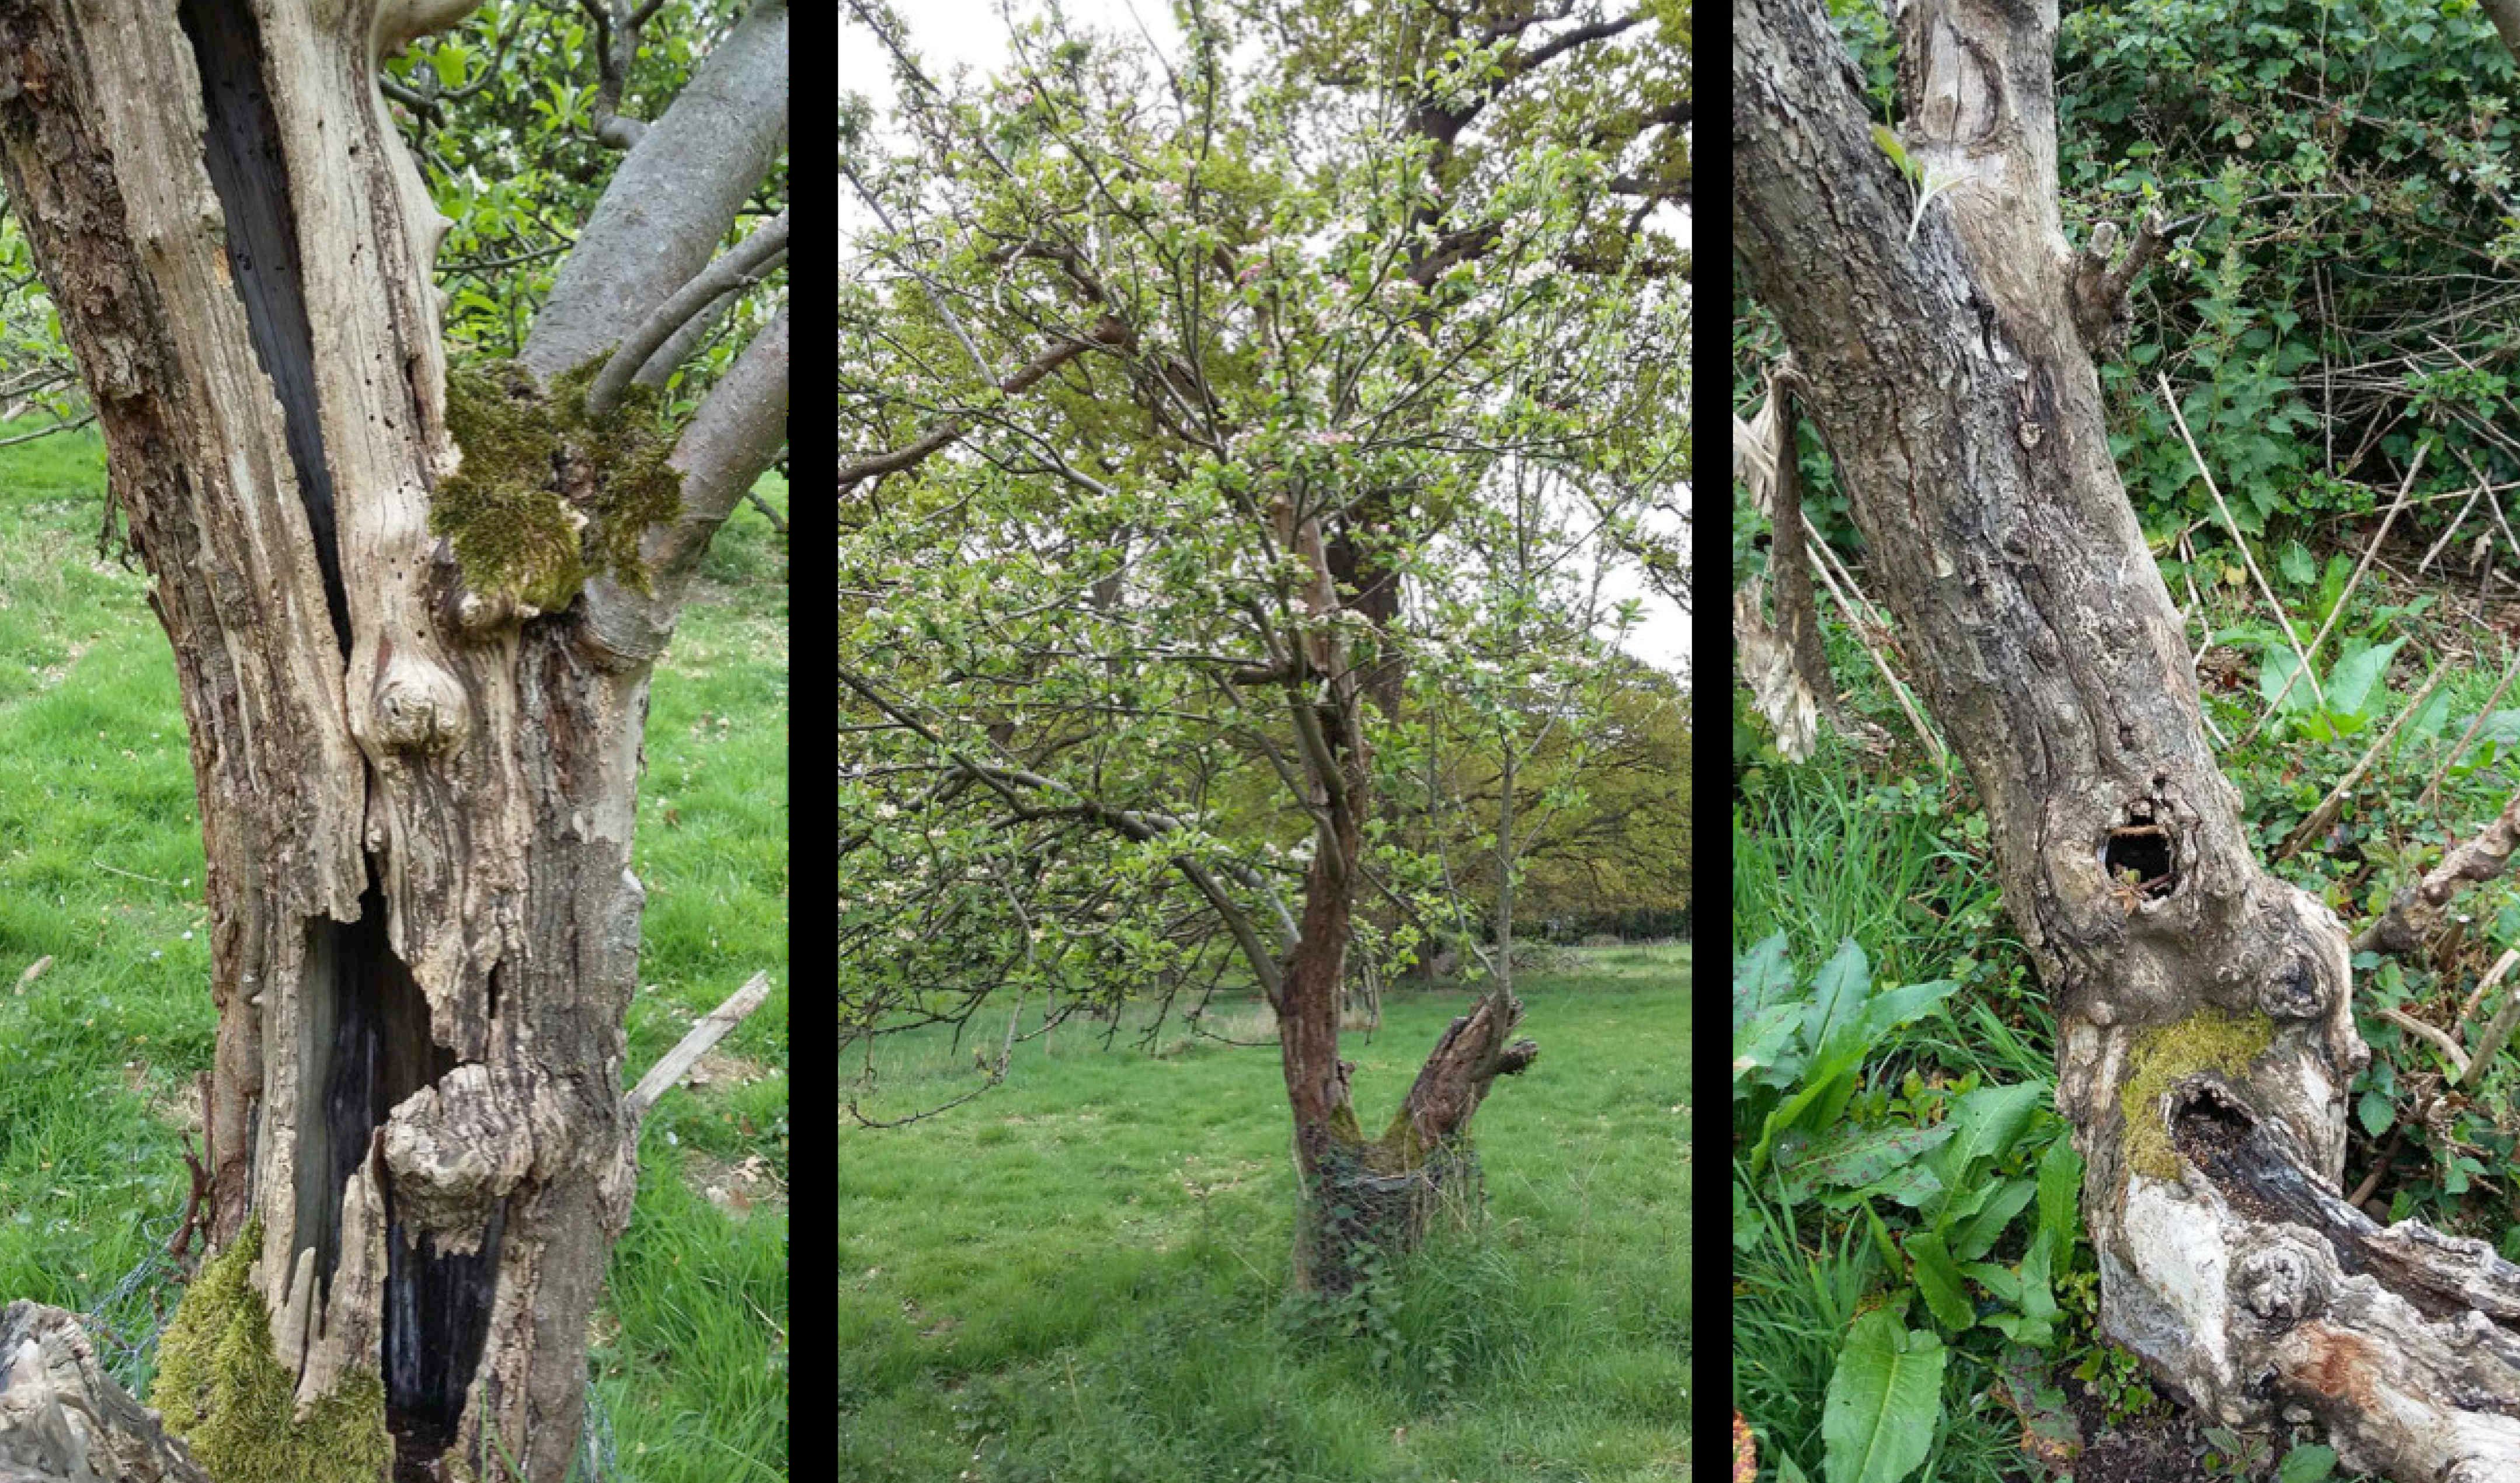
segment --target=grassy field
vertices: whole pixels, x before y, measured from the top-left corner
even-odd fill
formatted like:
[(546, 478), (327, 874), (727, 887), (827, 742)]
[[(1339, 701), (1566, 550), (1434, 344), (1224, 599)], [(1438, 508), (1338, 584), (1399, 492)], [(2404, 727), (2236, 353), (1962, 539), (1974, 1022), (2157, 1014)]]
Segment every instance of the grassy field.
[[(104, 476), (100, 442), (84, 432), (0, 450), (0, 1293), (88, 1311), (170, 1231), (186, 1187), (179, 1131), (193, 1115), (186, 1088), (209, 1059), (212, 1038), (199, 825), (169, 650), (144, 600), (145, 578), (96, 554)], [(649, 890), (641, 985), (630, 1015), (630, 1073), (641, 1071), (755, 968), (772, 970), (771, 1002), (721, 1048), (709, 1086), (670, 1094), (648, 1119), (633, 1222), (613, 1257), (593, 1358), (623, 1476), (641, 1483), (729, 1483), (787, 1478), (787, 638), (786, 544), (746, 510), (723, 532), (653, 687), (635, 868)], [(155, 1327), (145, 1290), (112, 1308), (121, 1334), (138, 1337)], [(127, 1353), (126, 1380), (145, 1381), (145, 1357)], [(54, 966), (29, 985), (19, 974), (46, 955)], [(784, 508), (788, 493), (774, 476), (763, 493)]]
[[(1107, 1050), (1077, 1021), (1018, 1056), (1006, 1083), (973, 1102), (901, 1129), (842, 1128), (838, 1164), (840, 1474), (863, 1480), (1660, 1480), (1686, 1476), (1688, 1459), (1690, 1019), (1685, 948), (1597, 950), (1576, 968), (1528, 981), (1526, 1029), (1545, 1049), (1530, 1073), (1497, 1087), (1475, 1123), (1489, 1198), (1486, 1222), (1413, 1262), (1382, 1303), (1382, 1341), (1329, 1340), (1284, 1305), (1294, 1188), (1275, 1046), (1228, 1047), (1166, 1026), (1151, 1052), (1125, 1034)], [(1365, 1120), (1385, 1118), (1463, 993), (1393, 996), (1379, 1033), (1346, 1037)], [(972, 1052), (929, 1031), (882, 1044), (869, 1117), (902, 1114), (969, 1090)]]

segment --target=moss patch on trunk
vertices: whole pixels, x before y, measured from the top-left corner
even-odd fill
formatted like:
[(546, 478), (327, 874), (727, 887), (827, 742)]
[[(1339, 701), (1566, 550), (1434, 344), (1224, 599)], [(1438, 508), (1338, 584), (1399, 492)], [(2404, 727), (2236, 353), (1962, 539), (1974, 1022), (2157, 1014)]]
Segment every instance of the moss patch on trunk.
[(462, 465), (435, 490), (430, 509), (430, 531), (451, 540), (466, 581), (475, 592), (506, 594), (548, 612), (566, 607), (592, 575), (606, 574), (645, 594), (652, 580), (638, 549), (645, 531), (681, 514), (681, 477), (669, 463), (676, 433), (659, 416), (659, 393), (634, 384), (610, 413), (591, 415), (585, 394), (602, 363), (599, 359), (558, 378), (546, 391), (517, 361), (491, 360), (452, 369), (447, 378), (447, 427), (463, 453)]
[(294, 1418), (295, 1376), (278, 1362), (271, 1345), (268, 1311), (248, 1279), (262, 1234), (255, 1220), (227, 1250), (202, 1267), (161, 1340), (149, 1403), (160, 1411), (167, 1430), (185, 1441), (194, 1458), (220, 1483), (379, 1483), (392, 1461), (382, 1380), (374, 1374), (353, 1374), (335, 1394), (318, 1403), (303, 1423)]
[(2181, 1079), (2208, 1069), (2236, 1079), (2245, 1075), (2251, 1063), (2266, 1053), (2272, 1042), (2274, 1022), (2261, 1014), (2236, 1014), (2210, 1005), (2184, 1019), (2142, 1029), (2135, 1034), (2119, 1094), (2126, 1166), (2148, 1177), (2167, 1181), (2178, 1179), (2180, 1159), (2159, 1110), (2160, 1101)]

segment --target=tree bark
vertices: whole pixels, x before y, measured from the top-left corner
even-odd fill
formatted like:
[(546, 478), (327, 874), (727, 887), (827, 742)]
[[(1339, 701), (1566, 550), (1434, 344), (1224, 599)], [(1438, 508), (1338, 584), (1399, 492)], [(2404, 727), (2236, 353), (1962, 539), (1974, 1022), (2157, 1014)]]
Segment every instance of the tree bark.
[[(561, 1479), (578, 1441), (588, 1321), (634, 1191), (633, 1126), (620, 1091), (643, 892), (628, 869), (652, 648), (607, 643), (582, 603), (522, 621), (457, 623), (464, 579), (428, 523), (432, 493), (456, 468), (430, 262), (445, 228), (377, 92), (381, 53), (461, 18), (470, 0), (28, 0), (0, 10), (0, 163), (99, 414), (111, 472), (175, 656), (203, 823), (217, 1038), (207, 1122), (212, 1248), (259, 1234), (248, 1281), (303, 1423), (318, 1402), (381, 1389), (399, 1475), (421, 1476), (453, 1454), (474, 1474)], [(776, 448), (705, 465), (685, 520), (723, 514)], [(676, 453), (691, 492), (696, 459), (760, 448), (757, 409), (745, 431)], [(785, 320), (777, 325), (777, 414), (784, 419)], [(684, 550), (706, 538), (672, 526), (650, 537)]]
[[(1475, 1167), (1468, 1157), (1468, 1125), (1496, 1077), (1523, 1070), (1538, 1056), (1535, 1042), (1508, 1038), (1523, 1010), (1508, 985), (1484, 995), (1472, 1013), (1457, 1018), (1440, 1039), (1394, 1117), (1378, 1138), (1368, 1140), (1352, 1101), (1352, 1065), (1339, 1056), (1340, 1018), (1354, 913), (1365, 871), (1366, 827), (1375, 808), (1367, 711), (1377, 677), (1372, 667), (1353, 664), (1346, 638), (1334, 629), (1299, 641), (1286, 691), (1317, 825), (1296, 937), (1282, 973), (1276, 1002), (1282, 1073), (1293, 1120), (1295, 1158), (1302, 1186), (1295, 1253), (1296, 1286), (1336, 1295), (1355, 1285), (1374, 1252), (1405, 1252), (1422, 1238), (1446, 1191), (1457, 1192)], [(1354, 591), (1340, 581), (1317, 517), (1288, 532), (1287, 547), (1310, 562), (1314, 581), (1301, 602), (1314, 614), (1332, 613)]]
[(2083, 1204), (2102, 1275), (2101, 1326), (2199, 1409), (2235, 1425), (2304, 1407), (2325, 1421), (2346, 1463), (2411, 1483), (2512, 1477), (2520, 1461), (2520, 1273), (2482, 1246), (2407, 1223), (2381, 1231), (2343, 1204), (2344, 1092), (2368, 1056), (2355, 1028), (2345, 929), (2316, 899), (2269, 876), (2250, 853), (2232, 789), (2205, 744), (2180, 623), (2111, 465), (2090, 345), (2108, 326), (2074, 291), (2095, 276), (2062, 237), (2054, 168), (2053, 0), (1917, 0), (1901, 15), (1903, 134), (1936, 195), (1911, 236), (1913, 191), (1869, 135), (1862, 80), (1813, 0), (1755, 0), (1737, 8), (1732, 63), (1736, 244), (1758, 294), (1782, 325), (1937, 718), (1968, 764), (1988, 811), (2005, 902), (2057, 1009), (2060, 1105), (2087, 1164)]
[(22, 1300), (10, 1303), (0, 1318), (0, 1483), (212, 1483), (180, 1443), (167, 1436), (158, 1416), (140, 1405), (101, 1366), (74, 1314)]

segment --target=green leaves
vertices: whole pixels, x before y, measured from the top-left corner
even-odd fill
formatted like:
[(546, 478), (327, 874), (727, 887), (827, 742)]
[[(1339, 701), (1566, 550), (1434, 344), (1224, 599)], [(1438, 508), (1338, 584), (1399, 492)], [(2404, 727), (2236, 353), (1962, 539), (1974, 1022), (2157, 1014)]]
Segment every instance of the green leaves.
[(1893, 1312), (1877, 1308), (1855, 1321), (1828, 1387), (1822, 1417), (1825, 1483), (1898, 1483), (1922, 1463), (1931, 1446), (1941, 1411), (1940, 1387), (1947, 1357), (1941, 1342), (1933, 1333), (1908, 1330)]
[(1917, 1232), (1908, 1236), (1903, 1245), (1911, 1260), (1917, 1287), (1937, 1321), (1950, 1330), (1969, 1328), (1976, 1317), (1958, 1267), (1942, 1236), (1931, 1232)]
[(1782, 1090), (1784, 1097), (1767, 1111), (1752, 1158), (1753, 1171), (1765, 1168), (1778, 1137), (1790, 1129), (1823, 1129), (1837, 1117), (1855, 1089), (1863, 1056), (1882, 1035), (1933, 1011), (1958, 986), (1950, 979), (1906, 986), (1873, 995), (1868, 960), (1860, 946), (1848, 938), (1802, 994), (1794, 992), (1782, 935), (1778, 933), (1735, 961), (1734, 986), (1735, 1036), (1733, 1069), (1735, 1098), (1767, 1106), (1762, 1089)]

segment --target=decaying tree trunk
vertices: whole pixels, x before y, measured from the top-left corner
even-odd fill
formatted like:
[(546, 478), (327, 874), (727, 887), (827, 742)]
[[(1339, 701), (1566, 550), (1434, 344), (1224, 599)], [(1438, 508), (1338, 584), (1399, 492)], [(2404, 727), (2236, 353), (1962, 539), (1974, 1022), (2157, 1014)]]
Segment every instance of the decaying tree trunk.
[(1935, 196), (1911, 238), (1915, 192), (1870, 136), (1863, 86), (1817, 0), (1744, 0), (1732, 51), (1736, 250), (1785, 333), (1938, 719), (1967, 762), (1987, 806), (2006, 904), (2057, 1007), (2061, 1107), (2088, 1165), (2083, 1205), (2101, 1268), (2103, 1327), (2192, 1403), (2233, 1424), (2316, 1412), (2348, 1463), (2409, 1483), (2520, 1477), (2520, 1273), (2486, 1247), (2408, 1224), (2377, 1229), (2335, 1192), (2345, 1146), (2344, 1092), (2368, 1056), (2354, 1026), (2346, 931), (2320, 903), (2261, 870), (2241, 831), (2236, 796), (2205, 744), (2182, 627), (2110, 463), (2091, 347), (2107, 339), (2125, 268), (2068, 249), (2060, 224), (2054, 165), (2053, 0), (1917, 0), (1901, 14), (1902, 135)]
[(102, 1369), (75, 1314), (20, 1299), (0, 1314), (0, 1483), (212, 1483), (158, 1420)]
[[(203, 823), (218, 1036), (207, 1121), (212, 1247), (259, 1235), (248, 1281), (303, 1423), (317, 1404), (346, 1405), (390, 1438), (398, 1471), (561, 1479), (579, 1436), (588, 1319), (633, 1194), (633, 1117), (622, 1107), (623, 1017), (634, 984), (642, 893), (628, 867), (648, 680), (693, 560), (785, 439), (785, 316), (759, 336), (670, 448), (680, 516), (626, 532), (645, 571), (602, 570), (541, 611), (507, 590), (477, 591), (430, 524), (432, 499), (458, 471), (430, 262), (444, 228), (377, 91), (380, 56), (461, 17), (473, 0), (23, 0), (0, 8), (0, 162), (100, 417), (111, 474), (175, 654)], [(536, 342), (573, 336), (575, 368), (621, 339), (705, 262), (784, 138), (786, 15), (770, 3), (750, 13), (620, 169), (624, 181), (706, 144), (668, 198), (644, 181), (656, 221), (587, 225), (579, 256), (634, 257), (594, 292), (556, 290)], [(599, 527), (608, 517), (605, 455), (571, 436), (562, 496)], [(202, 1461), (283, 1438), (229, 1436), (214, 1414), (190, 1434)], [(554, 427), (547, 365), (501, 411)], [(231, 1460), (227, 1477), (281, 1476)], [(477, 449), (473, 476), (500, 475)]]

